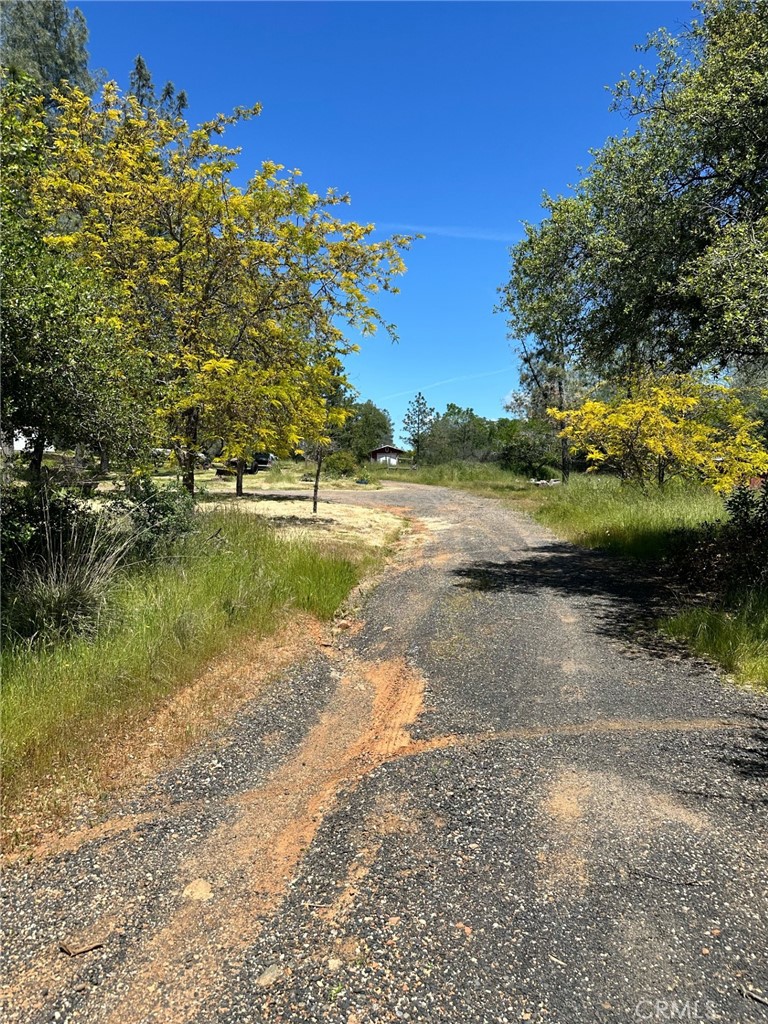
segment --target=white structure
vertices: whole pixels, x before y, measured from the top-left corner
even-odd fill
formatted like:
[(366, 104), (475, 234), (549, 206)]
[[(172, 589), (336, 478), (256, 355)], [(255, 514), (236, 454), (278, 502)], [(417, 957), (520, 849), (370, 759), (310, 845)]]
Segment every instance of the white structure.
[(391, 466), (397, 466), (399, 456), (406, 453), (402, 450), (392, 445), (384, 445), (375, 449), (370, 452), (370, 461), (385, 464)]

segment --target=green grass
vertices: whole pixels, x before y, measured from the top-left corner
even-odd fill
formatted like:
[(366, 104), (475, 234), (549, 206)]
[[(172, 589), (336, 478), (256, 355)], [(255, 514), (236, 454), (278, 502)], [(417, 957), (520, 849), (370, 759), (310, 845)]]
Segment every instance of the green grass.
[(485, 496), (501, 498), (528, 511), (537, 519), (560, 535), (584, 547), (599, 548), (619, 554), (645, 558), (660, 557), (665, 551), (672, 530), (724, 517), (723, 500), (710, 489), (672, 480), (664, 489), (650, 488), (646, 493), (634, 486), (623, 485), (616, 478), (586, 474), (572, 474), (568, 486), (536, 487), (520, 476), (489, 463), (452, 463), (444, 465), (417, 469), (376, 470), (378, 478), (452, 487)]
[(100, 738), (124, 718), (151, 707), (178, 686), (193, 679), (207, 660), (226, 649), (245, 634), (268, 635), (295, 608), (326, 620), (333, 616), (365, 568), (360, 557), (306, 540), (283, 538), (253, 515), (232, 511), (205, 514), (202, 531), (187, 540), (176, 559), (122, 577), (111, 596), (108, 625), (92, 639), (78, 638), (42, 649), (16, 648), (4, 653), (2, 691), (4, 788), (8, 800), (43, 776), (65, 770), (69, 761), (86, 758)]
[(663, 490), (654, 487), (645, 492), (632, 485), (623, 485), (614, 477), (574, 474), (566, 487), (540, 488), (536, 518), (562, 536), (584, 547), (604, 549), (613, 553), (640, 558), (658, 558), (666, 553), (672, 531), (682, 527), (692, 527), (704, 522), (723, 518), (725, 513), (722, 499), (710, 489), (697, 485), (671, 481)]
[(713, 608), (688, 608), (662, 624), (663, 631), (668, 635), (683, 640), (697, 653), (718, 662), (740, 682), (755, 683), (768, 689), (768, 594), (746, 593), (732, 610)]
[(372, 464), (370, 470), (372, 479), (384, 481), (388, 480), (444, 486), (465, 490), (484, 496), (501, 497), (526, 494), (537, 489), (531, 487), (527, 480), (492, 463), (453, 462), (446, 464), (415, 469), (403, 467), (386, 468)]

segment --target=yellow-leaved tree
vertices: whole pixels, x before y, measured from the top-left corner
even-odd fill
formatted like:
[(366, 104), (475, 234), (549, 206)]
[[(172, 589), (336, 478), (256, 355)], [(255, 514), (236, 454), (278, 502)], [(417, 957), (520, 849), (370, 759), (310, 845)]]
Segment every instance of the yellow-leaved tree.
[(311, 192), (296, 172), (267, 161), (241, 190), (230, 180), (238, 151), (216, 141), (228, 126), (258, 113), (258, 106), (218, 117), (193, 130), (181, 119), (164, 117), (108, 84), (98, 105), (78, 90), (55, 95), (59, 113), (52, 130), (52, 156), (33, 193), (50, 248), (69, 255), (78, 266), (107, 278), (116, 297), (115, 323), (129, 345), (141, 348), (155, 370), (159, 419), (179, 461), (185, 485), (193, 491), (196, 455), (210, 437), (221, 437), (230, 456), (240, 461), (255, 447), (285, 448), (307, 433), (323, 406), (324, 364), (355, 349), (345, 337), (343, 327), (353, 327), (365, 335), (385, 324), (372, 301), (379, 289), (394, 291), (393, 279), (405, 270), (401, 253), (412, 241), (405, 235), (372, 242), (373, 226), (342, 221), (333, 211), (348, 199), (331, 191), (324, 196)]
[(622, 393), (609, 401), (587, 400), (580, 408), (572, 410), (547, 410), (554, 419), (564, 424), (562, 432), (574, 452), (586, 452), (590, 471), (603, 467), (618, 473), (622, 480), (638, 482), (642, 487), (655, 480), (662, 485), (669, 474), (700, 480), (725, 493), (751, 476), (768, 472), (768, 453), (758, 433), (759, 424), (750, 418), (740, 399), (728, 386), (686, 374), (653, 375), (649, 373), (622, 380)]

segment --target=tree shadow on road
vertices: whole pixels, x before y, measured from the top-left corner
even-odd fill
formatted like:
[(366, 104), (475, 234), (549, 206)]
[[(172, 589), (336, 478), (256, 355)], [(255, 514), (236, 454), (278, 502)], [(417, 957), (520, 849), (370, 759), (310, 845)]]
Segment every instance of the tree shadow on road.
[[(724, 759), (738, 774), (747, 779), (758, 781), (768, 781), (768, 715), (755, 712), (748, 715), (754, 723), (754, 728), (750, 732), (742, 746)], [(768, 795), (763, 802), (768, 803)]]
[(551, 542), (530, 549), (522, 557), (504, 561), (476, 561), (456, 568), (457, 585), (476, 591), (530, 594), (545, 592), (566, 598), (582, 597), (591, 599), (591, 621), (599, 634), (615, 639), (634, 641), (652, 655), (667, 658), (672, 654), (679, 657), (685, 653), (679, 645), (660, 636), (654, 626), (660, 615), (673, 611), (674, 593), (668, 583), (650, 563), (635, 562), (594, 551), (586, 551), (564, 542)]

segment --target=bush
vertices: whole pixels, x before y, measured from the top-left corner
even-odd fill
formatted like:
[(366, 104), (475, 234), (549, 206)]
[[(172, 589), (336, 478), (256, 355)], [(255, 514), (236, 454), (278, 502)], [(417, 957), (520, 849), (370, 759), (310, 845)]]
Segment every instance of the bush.
[(737, 488), (724, 500), (729, 519), (724, 522), (707, 522), (698, 527), (677, 531), (670, 560), (675, 572), (699, 588), (727, 596), (745, 589), (768, 591), (768, 481), (758, 490), (743, 486)]
[(110, 587), (131, 546), (131, 536), (116, 522), (65, 493), (48, 494), (45, 490), (19, 488), (5, 498), (2, 521), (2, 553), (3, 567), (2, 610), (6, 637), (12, 640), (24, 639), (38, 643), (47, 643), (72, 634), (94, 632), (104, 609)]
[(110, 500), (110, 513), (112, 517), (126, 517), (132, 530), (131, 553), (140, 560), (150, 560), (166, 555), (179, 540), (193, 529), (195, 522), (195, 498), (179, 484), (173, 483), (160, 487), (149, 477), (130, 478), (126, 483), (125, 494)]
[(506, 443), (499, 453), (498, 460), (502, 467), (527, 476), (533, 475), (538, 479), (546, 479), (549, 467), (556, 465), (559, 457), (559, 443), (548, 422), (529, 421), (524, 424), (515, 424), (515, 428), (506, 439)]
[(6, 636), (12, 641), (21, 639), (45, 644), (72, 634), (92, 634), (99, 626), (116, 573), (131, 560), (149, 562), (169, 553), (175, 543), (194, 527), (194, 498), (175, 484), (160, 488), (147, 478), (129, 482), (125, 494), (109, 500), (99, 509), (65, 491), (50, 492), (45, 488), (22, 487), (9, 490), (4, 499), (0, 540), (2, 544), (2, 612)]
[(67, 539), (75, 529), (81, 537), (91, 536), (97, 529), (98, 513), (87, 504), (65, 491), (51, 491), (30, 486), (8, 487), (4, 492), (0, 525), (0, 537), (4, 591), (12, 585), (18, 573), (29, 563), (46, 557), (54, 551), (63, 556), (67, 547)]
[(347, 477), (353, 477), (357, 475), (359, 471), (359, 467), (355, 456), (351, 451), (344, 450), (331, 453), (323, 462), (323, 472), (326, 476), (334, 478)]

